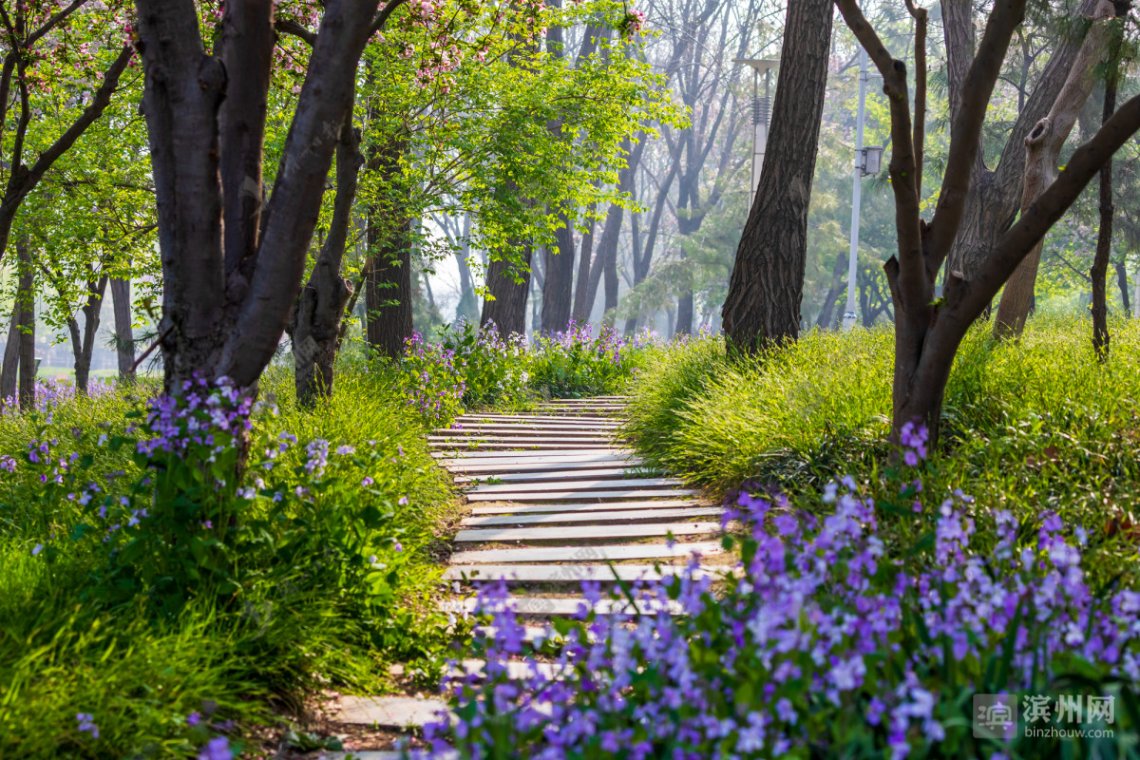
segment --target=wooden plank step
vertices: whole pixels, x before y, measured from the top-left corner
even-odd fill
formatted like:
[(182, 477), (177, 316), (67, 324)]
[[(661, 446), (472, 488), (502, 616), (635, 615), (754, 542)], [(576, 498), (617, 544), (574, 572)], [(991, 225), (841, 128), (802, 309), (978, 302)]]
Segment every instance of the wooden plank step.
[(548, 442), (532, 443), (506, 442), (476, 442), (474, 445), (453, 439), (445, 441), (429, 441), (430, 447), (449, 456), (468, 451), (476, 451), (475, 446), (482, 450), (519, 451), (532, 451), (536, 452), (555, 450), (571, 450), (575, 449), (590, 450), (601, 448), (598, 443), (569, 443), (552, 440)]
[(471, 464), (463, 462), (440, 462), (449, 471), (460, 475), (501, 472), (512, 473), (529, 473), (549, 471), (553, 469), (564, 471), (584, 471), (617, 468), (644, 470), (645, 466), (639, 462), (627, 460), (617, 457), (582, 461), (566, 460), (549, 461), (541, 459), (526, 463), (518, 461), (512, 462), (498, 462)]
[[(530, 617), (569, 616), (579, 614), (583, 606), (591, 610), (589, 602), (584, 597), (561, 597), (537, 595), (517, 595), (510, 598), (510, 606), (518, 615)], [(665, 612), (669, 614), (679, 614), (683, 612), (682, 604), (675, 601), (663, 602), (638, 600), (637, 605), (626, 599), (601, 598), (592, 606), (592, 610), (600, 615), (627, 614), (655, 614), (659, 612)], [(460, 615), (473, 614), (478, 606), (478, 598), (470, 598), (446, 601), (440, 604), (441, 611)]]
[(699, 492), (693, 489), (680, 488), (674, 489), (662, 488), (660, 489), (639, 489), (607, 490), (572, 490), (547, 492), (471, 493), (467, 495), (468, 501), (514, 501), (523, 502), (546, 501), (562, 501), (592, 499), (600, 500), (607, 499), (617, 499), (624, 500), (675, 497), (699, 497)]
[(621, 423), (614, 420), (591, 420), (580, 418), (576, 418), (565, 420), (552, 420), (548, 418), (516, 419), (480, 418), (459, 417), (455, 419), (449, 429), (492, 428), (504, 428), (509, 429), (529, 427), (554, 430), (603, 429), (620, 429)]
[[(686, 568), (682, 565), (645, 565), (565, 564), (519, 564), (515, 565), (454, 565), (449, 567), (443, 576), (445, 580), (455, 580), (463, 582), (482, 582), (502, 579), (511, 583), (578, 583), (585, 580), (604, 582), (623, 581), (628, 582), (641, 581), (653, 581), (679, 574)], [(694, 570), (694, 577), (709, 573), (708, 569)]]
[(587, 512), (625, 510), (647, 511), (672, 508), (709, 506), (704, 502), (691, 499), (661, 499), (663, 500), (611, 501), (522, 505), (510, 503), (472, 506), (470, 515), (519, 514), (539, 514), (565, 512)]
[[(673, 487), (683, 485), (683, 481), (673, 478), (601, 478), (578, 481), (573, 483), (573, 489), (577, 491), (604, 490), (612, 490), (616, 488), (646, 488)], [(542, 492), (551, 490), (550, 484), (544, 483), (509, 483), (501, 485), (481, 485), (473, 487), (468, 493), (475, 494), (512, 493), (518, 494), (533, 492)]]
[(472, 527), (582, 523), (625, 522), (672, 520), (719, 516), (723, 510), (719, 507), (699, 507), (652, 510), (630, 510), (508, 515), (486, 516), (475, 516), (464, 518), (460, 524), (465, 527)]
[(601, 481), (621, 484), (634, 482), (640, 478), (660, 472), (643, 467), (630, 467), (624, 466), (562, 469), (560, 465), (553, 465), (544, 470), (535, 470), (520, 472), (512, 469), (461, 475), (454, 478), (456, 483), (466, 483), (483, 482), (493, 479), (499, 484), (559, 483), (566, 481), (577, 481), (586, 482)]
[(624, 449), (609, 447), (600, 447), (593, 449), (577, 449), (560, 452), (547, 450), (537, 451), (503, 452), (473, 450), (468, 452), (464, 452), (459, 456), (449, 458), (441, 454), (436, 456), (437, 461), (442, 464), (485, 465), (510, 463), (527, 464), (540, 464), (546, 462), (604, 462), (616, 460), (635, 462), (641, 461), (631, 452)]
[(477, 543), (523, 541), (559, 541), (570, 540), (632, 538), (707, 535), (716, 534), (721, 531), (721, 524), (714, 522), (685, 522), (681, 523), (553, 527), (465, 529), (458, 532), (453, 540), (458, 543)]
[(440, 712), (448, 712), (447, 703), (437, 699), (425, 699), (401, 696), (376, 696), (372, 697), (350, 696), (340, 696), (324, 709), (331, 720), (341, 723), (396, 728), (420, 727), (427, 723), (436, 721)]
[[(517, 680), (525, 680), (530, 678), (537, 672), (550, 681), (559, 678), (561, 668), (554, 664), (545, 662), (536, 662), (532, 663), (518, 660), (510, 660), (506, 663), (508, 679)], [(460, 677), (470, 674), (481, 676), (485, 665), (484, 661), (479, 659), (465, 659), (454, 667), (448, 670), (448, 674)]]
[(723, 553), (723, 548), (719, 542), (705, 541), (703, 542), (676, 543), (671, 546), (664, 543), (636, 544), (523, 547), (518, 548), (463, 551), (453, 553), (448, 562), (452, 565), (554, 562), (611, 562), (645, 559), (665, 559), (686, 560), (695, 554), (707, 556)]
[(590, 422), (606, 425), (620, 426), (622, 422), (609, 416), (601, 416), (594, 418), (582, 415), (575, 415), (562, 417), (550, 414), (518, 414), (484, 415), (472, 414), (470, 415), (462, 415), (460, 419), (496, 420), (513, 421), (559, 422), (563, 421), (574, 424)]
[(490, 435), (470, 436), (449, 434), (434, 434), (427, 436), (428, 441), (447, 442), (468, 445), (475, 442), (482, 443), (582, 443), (599, 443), (604, 444), (612, 439), (607, 435), (601, 434), (593, 435), (585, 434), (546, 436), (521, 434), (517, 435)]

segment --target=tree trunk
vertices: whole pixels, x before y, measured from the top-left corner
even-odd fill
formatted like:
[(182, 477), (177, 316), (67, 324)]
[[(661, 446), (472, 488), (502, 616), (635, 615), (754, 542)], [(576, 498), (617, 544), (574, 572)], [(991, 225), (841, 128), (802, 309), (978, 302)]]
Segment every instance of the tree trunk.
[(592, 217), (587, 217), (587, 231), (582, 235), (578, 257), (578, 264), (572, 311), (572, 320), (578, 323), (588, 322), (592, 311), (594, 299), (596, 295), (596, 285), (591, 289), (590, 284), (592, 268), (591, 263), (593, 257), (594, 237), (596, 222)]
[(835, 308), (843, 288), (843, 275), (846, 270), (848, 255), (842, 252), (837, 256), (829, 288), (825, 295), (821, 309), (816, 322), (817, 327), (824, 330), (830, 330), (834, 327)]
[(132, 322), (131, 285), (129, 279), (115, 278), (110, 281), (110, 287), (114, 317), (115, 343), (117, 356), (119, 383), (132, 384), (135, 379), (135, 355)]
[(336, 151), (336, 190), (333, 213), (328, 233), (307, 284), (302, 290), (295, 308), (291, 331), (294, 359), (295, 386), (298, 403), (305, 407), (313, 406), (318, 399), (332, 397), (335, 360), (340, 343), (341, 325), (352, 289), (341, 273), (357, 188), (359, 170), (364, 161), (359, 152), (360, 135), (352, 126), (351, 108), (341, 128)]
[(1132, 317), (1132, 307), (1130, 298), (1128, 277), (1125, 260), (1116, 260), (1113, 264), (1116, 275), (1117, 283), (1120, 293), (1123, 313), (1126, 318)]
[(561, 217), (563, 225), (555, 232), (555, 246), (545, 248), (545, 270), (542, 294), (541, 328), (543, 332), (549, 333), (566, 329), (571, 319), (575, 245), (574, 231), (571, 221), (564, 213)]
[(691, 335), (693, 331), (694, 309), (694, 295), (691, 288), (684, 288), (678, 299), (675, 325), (673, 335), (676, 336)]
[[(1099, 173), (1099, 225), (1097, 245), (1090, 276), (1092, 291), (1092, 301), (1091, 312), (1093, 328), (1092, 346), (1099, 361), (1104, 362), (1109, 358), (1110, 338), (1107, 322), (1107, 273), (1112, 247), (1114, 209), (1112, 176), (1113, 162), (1110, 156)], [(1119, 73), (1119, 54), (1123, 31), (1123, 16), (1127, 11), (1131, 0), (1119, 0), (1114, 7), (1115, 13), (1121, 17), (1121, 23), (1113, 24), (1113, 33), (1108, 44), (1109, 60), (1105, 78), (1105, 89), (1101, 126), (1115, 113)]]
[(733, 346), (746, 351), (798, 338), (807, 240), (807, 218), (826, 86), (833, 12), (831, 0), (803, 0), (788, 5), (781, 64), (766, 155), (755, 200), (744, 229), (722, 313), (726, 335)]
[(90, 370), (95, 340), (100, 322), (101, 311), (108, 280), (105, 274), (96, 281), (88, 281), (87, 286), (88, 296), (81, 310), (84, 318), (84, 324), (81, 332), (77, 318), (69, 317), (68, 324), (71, 340), (74, 363), (75, 387), (77, 394), (84, 396), (88, 395)]
[(34, 410), (36, 365), (35, 350), (35, 316), (34, 263), (31, 249), (26, 238), (17, 242), (17, 269), (18, 273), (17, 296), (17, 308), (19, 313), (18, 368), (17, 394), (20, 408), (26, 411)]
[(10, 403), (15, 404), (19, 358), (19, 329), (21, 314), (18, 302), (14, 306), (10, 321), (2, 364), (0, 364), (0, 408)]
[(367, 311), (366, 318), (366, 339), (369, 345), (381, 355), (396, 358), (402, 355), (405, 341), (413, 332), (411, 265), (411, 223), (406, 221), (396, 227), (373, 216), (369, 221), (368, 233), (368, 250), (373, 253), (366, 266), (365, 298)]
[[(1108, 53), (1112, 38), (1109, 20), (1115, 15), (1111, 3), (1103, 0), (1096, 9), (1095, 24), (1086, 36), (1067, 78), (1048, 113), (1025, 138), (1026, 153), (1021, 210), (1023, 214), (1056, 178), (1061, 149), (1093, 87), (1095, 71)], [(994, 326), (994, 334), (997, 339), (1021, 335), (1030, 310), (1043, 243), (1041, 240), (1024, 258), (1003, 290)]]
[(492, 260), (487, 271), (487, 289), (490, 297), (484, 300), (480, 322), (485, 327), (493, 323), (497, 328), (500, 335), (505, 338), (512, 334), (526, 335), (526, 305), (530, 287), (530, 264), (532, 253), (531, 247), (527, 245), (520, 254), (516, 264), (500, 257)]
[(159, 240), (163, 266), (163, 317), (159, 326), (167, 391), (176, 391), (197, 374), (213, 380), (225, 375), (240, 387), (253, 387), (277, 350), (297, 301), (336, 143), (357, 84), (358, 65), (368, 39), (383, 24), (394, 2), (377, 15), (378, 0), (330, 0), (324, 4), (301, 91), (287, 134), (273, 188), (266, 199), (261, 179), (265, 155), (263, 143), (274, 45), (274, 8), (270, 0), (231, 0), (225, 4), (218, 56), (208, 55), (201, 34), (198, 7), (190, 0), (137, 0), (139, 42), (146, 77), (142, 108), (147, 121), (158, 214)]
[[(1023, 181), (1026, 164), (1026, 137), (1049, 112), (1074, 65), (1088, 25), (1084, 22), (1101, 0), (1081, 0), (1069, 29), (1051, 55), (1032, 92), (1009, 132), (996, 169), (987, 171), (979, 149), (970, 162), (970, 183), (957, 235), (946, 261), (947, 272), (968, 280), (973, 278), (993, 249), (1002, 233), (1010, 228), (1018, 212), (1023, 195)], [(970, 0), (943, 0), (943, 25), (947, 35), (947, 55), (951, 77), (951, 96), (954, 103), (964, 82), (973, 54), (973, 26), (975, 19)], [(970, 29), (969, 36), (951, 31), (966, 27)], [(956, 8), (959, 12), (948, 15), (949, 8)]]

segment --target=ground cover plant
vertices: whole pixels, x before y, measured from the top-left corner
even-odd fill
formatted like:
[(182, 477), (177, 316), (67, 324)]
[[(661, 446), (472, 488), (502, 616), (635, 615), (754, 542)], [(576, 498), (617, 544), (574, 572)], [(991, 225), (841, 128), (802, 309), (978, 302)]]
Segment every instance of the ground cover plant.
[(384, 690), (388, 663), (400, 661), (427, 683), (437, 679), (447, 635), (426, 601), (437, 576), (430, 558), (436, 531), (453, 504), (444, 476), (428, 457), (418, 416), (407, 409), (393, 374), (342, 374), (336, 398), (311, 411), (297, 410), (285, 371), (266, 378), (258, 401), (225, 385), (188, 387), (177, 402), (144, 383), (86, 400), (56, 399), (33, 414), (0, 414), (0, 654), (0, 757), (220, 756), (257, 747), (247, 732), (253, 724), (271, 725), (313, 691), (331, 686)]
[[(684, 574), (667, 581), (624, 585), (605, 596), (624, 604), (625, 614), (597, 614), (592, 605), (604, 596), (597, 583), (583, 583), (585, 598), (574, 620), (555, 622), (529, 651), (518, 614), (503, 582), (483, 585), (477, 604), (491, 627), (475, 648), (487, 661), (483, 679), (474, 674), (452, 679), (444, 687), (455, 702), (456, 719), (428, 726), (434, 754), (457, 749), (461, 758), (532, 755), (540, 758), (931, 757), (1121, 757), (1135, 750), (1140, 724), (1140, 594), (1133, 590), (1096, 587), (1083, 570), (1089, 536), (1047, 509), (1026, 520), (958, 493), (947, 498), (921, 488), (927, 431), (908, 427), (902, 435), (907, 448), (890, 479), (897, 497), (880, 504), (862, 494), (853, 478), (828, 483), (809, 510), (771, 493), (743, 490), (726, 515), (726, 546), (739, 548), (739, 565), (718, 579), (697, 572), (699, 556)], [(1017, 705), (1050, 704), (1062, 693), (1069, 704), (1107, 705), (1076, 716), (1040, 715), (1029, 722), (1086, 730), (1082, 737), (978, 736), (974, 729), (974, 694), (981, 692)], [(882, 533), (883, 524), (901, 519), (918, 528), (915, 542), (903, 548)], [(521, 657), (529, 664), (529, 676), (511, 678), (506, 664)]]
[(607, 325), (596, 332), (591, 326), (571, 323), (565, 331), (538, 335), (531, 343), (516, 333), (504, 339), (494, 325), (478, 328), (467, 322), (439, 331), (432, 340), (418, 333), (408, 339), (398, 369), (409, 402), (429, 421), (446, 424), (464, 411), (472, 409), (524, 409), (543, 397), (571, 398), (622, 393), (642, 363), (647, 348), (653, 341), (647, 334), (627, 339)]
[[(993, 341), (983, 326), (968, 335), (946, 393), (942, 443), (932, 454), (925, 477), (926, 487), (942, 494), (960, 488), (994, 509), (1010, 509), (1021, 519), (1051, 508), (1072, 524), (1113, 539), (1119, 550), (1110, 567), (1136, 571), (1135, 534), (1129, 530), (1140, 494), (1140, 324), (1122, 321), (1113, 327), (1118, 350), (1107, 364), (1096, 362), (1083, 325), (1074, 320), (1033, 321), (1018, 344)], [(878, 496), (883, 463), (890, 459), (889, 433), (891, 338), (888, 329), (842, 333), (812, 333), (793, 345), (751, 360), (728, 361), (719, 339), (698, 340), (654, 352), (634, 387), (627, 430), (643, 457), (692, 481), (725, 492), (751, 480), (780, 488), (794, 499), (799, 493), (814, 494), (837, 472), (851, 473)]]

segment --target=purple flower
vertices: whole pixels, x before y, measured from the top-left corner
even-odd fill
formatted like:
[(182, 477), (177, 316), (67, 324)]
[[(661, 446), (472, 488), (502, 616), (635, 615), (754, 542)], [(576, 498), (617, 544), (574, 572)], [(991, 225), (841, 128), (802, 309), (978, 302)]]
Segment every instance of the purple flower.
[(100, 735), (99, 727), (94, 722), (92, 714), (86, 713), (78, 713), (76, 716), (79, 731), (87, 733), (94, 739), (98, 739)]
[(44, 547), (41, 543), (37, 543), (33, 548), (31, 552), (32, 556), (36, 556), (41, 553)]
[(203, 747), (198, 756), (198, 760), (230, 760), (234, 757), (232, 749), (230, 747), (228, 738), (221, 736), (213, 738)]

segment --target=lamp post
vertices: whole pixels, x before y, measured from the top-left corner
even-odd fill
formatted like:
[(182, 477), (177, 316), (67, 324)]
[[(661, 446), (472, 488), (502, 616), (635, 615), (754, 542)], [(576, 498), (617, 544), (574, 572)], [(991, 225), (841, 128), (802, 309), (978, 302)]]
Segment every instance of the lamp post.
[[(770, 79), (772, 70), (779, 64), (777, 59), (737, 59), (735, 63), (749, 65), (754, 70), (754, 90), (752, 108), (754, 131), (753, 142), (752, 172), (749, 199), (749, 210), (754, 202), (762, 170), (767, 142), (771, 101), (770, 94)], [(764, 95), (760, 96), (760, 78), (762, 74), (764, 78)]]
[(859, 54), (859, 94), (856, 125), (856, 138), (850, 235), (850, 249), (848, 267), (848, 284), (847, 301), (842, 323), (844, 331), (852, 329), (857, 319), (856, 308), (856, 287), (861, 201), (861, 181), (863, 177), (879, 173), (881, 167), (882, 147), (877, 146), (863, 147), (867, 86), (871, 78), (866, 51), (860, 47)]

